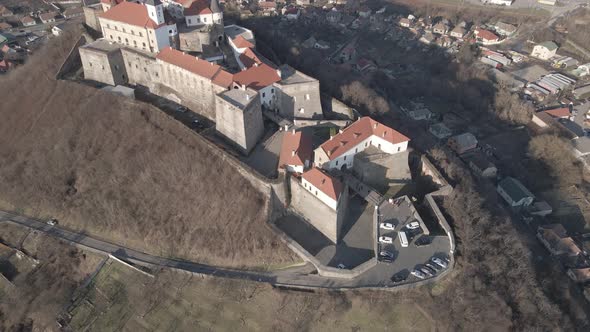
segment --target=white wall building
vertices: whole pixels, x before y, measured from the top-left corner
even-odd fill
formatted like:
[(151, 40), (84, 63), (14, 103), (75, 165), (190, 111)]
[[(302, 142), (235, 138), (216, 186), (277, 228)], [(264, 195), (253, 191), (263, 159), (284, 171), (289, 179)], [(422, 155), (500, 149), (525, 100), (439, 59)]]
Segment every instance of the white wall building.
[(104, 38), (112, 42), (151, 52), (156, 53), (167, 47), (170, 47), (170, 38), (177, 34), (177, 28), (175, 22), (168, 26), (164, 20), (163, 7), (159, 0), (146, 0), (145, 4), (140, 4), (132, 2), (124, 2), (113, 7), (99, 17), (99, 21)]
[(324, 143), (314, 151), (314, 166), (326, 169), (334, 169), (351, 168), (353, 165), (354, 156), (363, 151), (370, 146), (374, 146), (385, 153), (392, 154), (406, 151), (408, 146), (409, 138), (393, 129), (386, 126), (368, 117), (363, 117), (358, 120)]
[(558, 47), (555, 43), (551, 41), (548, 41), (535, 45), (532, 52), (531, 51), (531, 56), (544, 60), (548, 60), (556, 55), (556, 50), (557, 52)]
[(303, 187), (336, 212), (343, 189), (343, 184), (337, 179), (331, 176), (317, 168), (313, 168), (302, 174), (302, 183)]

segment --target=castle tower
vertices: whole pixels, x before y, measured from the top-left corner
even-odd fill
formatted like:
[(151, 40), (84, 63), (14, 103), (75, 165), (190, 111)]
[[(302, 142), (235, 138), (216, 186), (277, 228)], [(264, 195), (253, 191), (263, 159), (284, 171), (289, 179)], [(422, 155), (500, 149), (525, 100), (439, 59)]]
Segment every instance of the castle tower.
[(163, 6), (160, 0), (146, 0), (145, 3), (146, 6), (148, 11), (148, 15), (152, 21), (159, 25), (164, 23), (164, 15)]
[(223, 13), (220, 7), (218, 0), (211, 0), (210, 7), (211, 13), (212, 11), (213, 21), (214, 23), (223, 26)]

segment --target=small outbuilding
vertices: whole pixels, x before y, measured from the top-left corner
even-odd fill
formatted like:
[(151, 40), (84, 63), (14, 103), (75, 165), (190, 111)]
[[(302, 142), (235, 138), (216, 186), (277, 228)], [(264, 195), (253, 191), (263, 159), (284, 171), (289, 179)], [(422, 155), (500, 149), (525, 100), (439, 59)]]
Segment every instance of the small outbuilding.
[(497, 191), (500, 196), (513, 208), (520, 208), (529, 206), (534, 202), (535, 196), (519, 181), (511, 177), (506, 177), (498, 183), (497, 187)]

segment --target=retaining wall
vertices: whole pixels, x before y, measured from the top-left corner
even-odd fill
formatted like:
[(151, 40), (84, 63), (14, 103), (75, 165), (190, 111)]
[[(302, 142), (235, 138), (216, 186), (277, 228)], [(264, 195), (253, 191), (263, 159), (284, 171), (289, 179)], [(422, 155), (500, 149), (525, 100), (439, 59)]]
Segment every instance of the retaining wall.
[(82, 64), (79, 52), (78, 50), (80, 46), (85, 45), (87, 41), (85, 35), (82, 35), (74, 45), (71, 49), (55, 76), (56, 79), (59, 80), (76, 68), (81, 68)]

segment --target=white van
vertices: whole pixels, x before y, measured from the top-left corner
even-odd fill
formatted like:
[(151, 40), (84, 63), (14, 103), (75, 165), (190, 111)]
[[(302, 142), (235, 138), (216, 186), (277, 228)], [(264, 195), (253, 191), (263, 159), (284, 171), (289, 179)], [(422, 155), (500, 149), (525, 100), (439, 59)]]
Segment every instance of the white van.
[(399, 237), (400, 243), (402, 247), (408, 247), (408, 242), (406, 234), (404, 231), (401, 231), (398, 233)]

